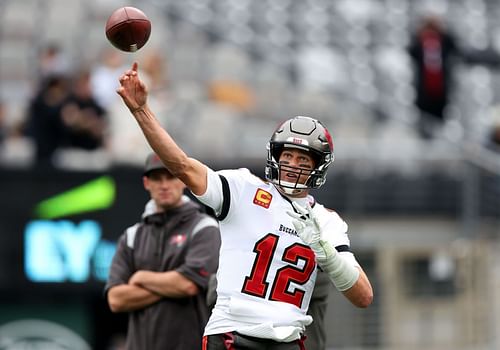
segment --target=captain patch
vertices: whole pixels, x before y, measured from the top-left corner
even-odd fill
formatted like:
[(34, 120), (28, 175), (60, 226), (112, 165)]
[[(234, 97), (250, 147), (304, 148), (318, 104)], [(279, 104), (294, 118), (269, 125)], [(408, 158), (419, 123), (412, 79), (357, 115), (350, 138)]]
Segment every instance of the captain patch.
[(264, 190), (259, 188), (256, 192), (255, 197), (254, 195), (253, 203), (260, 206), (265, 208), (268, 209), (272, 200), (272, 194)]

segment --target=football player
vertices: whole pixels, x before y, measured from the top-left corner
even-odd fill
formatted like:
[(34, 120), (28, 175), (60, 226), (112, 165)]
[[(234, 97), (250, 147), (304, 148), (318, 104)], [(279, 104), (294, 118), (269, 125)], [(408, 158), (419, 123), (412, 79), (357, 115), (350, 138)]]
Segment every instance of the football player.
[(181, 179), (199, 200), (213, 209), (220, 221), (221, 243), (217, 276), (217, 301), (205, 330), (202, 348), (207, 350), (254, 349), (304, 350), (304, 329), (313, 321), (307, 312), (319, 267), (328, 275), (334, 286), (356, 306), (366, 307), (372, 303), (373, 293), (369, 280), (350, 249), (346, 223), (334, 212), (317, 203), (309, 191), (325, 184), (327, 171), (334, 159), (332, 138), (321, 122), (312, 118), (299, 116), (283, 122), (273, 134), (267, 146), (266, 182), (245, 169), (214, 171), (204, 164), (186, 154), (160, 125), (147, 103), (148, 89), (138, 76), (138, 66), (136, 62), (119, 78), (120, 86), (117, 91), (137, 121), (150, 145), (173, 175)]

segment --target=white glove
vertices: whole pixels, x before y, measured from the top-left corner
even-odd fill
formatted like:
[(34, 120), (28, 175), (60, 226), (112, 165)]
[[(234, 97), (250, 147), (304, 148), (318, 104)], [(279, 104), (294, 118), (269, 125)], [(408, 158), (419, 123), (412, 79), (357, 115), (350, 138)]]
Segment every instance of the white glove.
[(295, 202), (291, 202), (297, 212), (288, 211), (287, 214), (293, 218), (292, 222), (297, 233), (304, 243), (306, 243), (315, 252), (317, 262), (326, 260), (328, 255), (332, 255), (324, 249), (328, 249), (328, 244), (323, 244), (327, 242), (321, 241), (321, 229), (317, 218), (309, 204), (307, 204), (305, 208)]
[(293, 218), (292, 222), (299, 236), (315, 253), (317, 262), (321, 267), (329, 276), (333, 283), (339, 291), (344, 291), (352, 287), (358, 279), (360, 273), (358, 269), (344, 260), (332, 245), (322, 239), (321, 229), (317, 217), (308, 203), (305, 208), (295, 202), (291, 203), (297, 212), (288, 211), (287, 214)]

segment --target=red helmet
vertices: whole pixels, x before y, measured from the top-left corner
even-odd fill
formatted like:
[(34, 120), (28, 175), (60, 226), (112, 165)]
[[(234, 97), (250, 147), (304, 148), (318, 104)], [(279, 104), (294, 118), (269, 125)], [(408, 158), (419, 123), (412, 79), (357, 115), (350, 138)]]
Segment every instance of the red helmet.
[[(297, 116), (286, 121), (279, 126), (273, 134), (267, 145), (267, 162), (265, 170), (265, 176), (267, 180), (283, 188), (298, 190), (308, 188), (318, 188), (324, 184), (326, 180), (327, 169), (334, 160), (332, 136), (323, 124), (317, 120), (309, 117), (301, 116)], [(297, 176), (297, 182), (291, 183), (280, 180), (280, 175), (281, 167), (279, 163), (279, 158), (283, 149), (288, 147), (300, 149), (309, 153), (315, 161), (315, 167), (304, 184), (297, 183), (300, 176)], [(298, 175), (302, 174), (304, 169), (298, 168), (294, 168)], [(287, 171), (291, 168), (287, 165)]]

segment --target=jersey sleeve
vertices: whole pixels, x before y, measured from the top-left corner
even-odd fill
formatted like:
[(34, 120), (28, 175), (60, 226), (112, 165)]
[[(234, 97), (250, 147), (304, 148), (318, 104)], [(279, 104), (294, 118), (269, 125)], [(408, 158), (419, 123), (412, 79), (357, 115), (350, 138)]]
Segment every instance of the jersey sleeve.
[(199, 196), (194, 195), (201, 202), (214, 210), (218, 219), (223, 220), (228, 216), (229, 216), (235, 203), (237, 203), (243, 185), (251, 174), (248, 170), (243, 168), (239, 169), (223, 170), (216, 172), (208, 168), (207, 175), (207, 189), (205, 193)]
[(335, 212), (328, 212), (325, 218), (322, 223), (322, 235), (324, 239), (332, 244), (337, 250), (341, 251), (345, 250), (349, 250), (350, 246), (350, 240), (347, 232), (348, 230), (348, 226), (346, 222)]
[(133, 242), (137, 228), (137, 226), (132, 226), (121, 236), (118, 242), (116, 251), (110, 267), (108, 279), (104, 289), (105, 293), (114, 286), (127, 283), (134, 270), (133, 263)]
[(219, 215), (221, 211), (223, 203), (223, 193), (222, 180), (216, 172), (209, 168), (207, 168), (207, 189), (205, 193), (201, 195), (192, 194), (196, 198), (202, 203), (213, 209), (216, 215)]
[(335, 212), (329, 211), (326, 216), (324, 221), (322, 225), (322, 235), (323, 239), (330, 243), (339, 253), (344, 259), (354, 266), (360, 266), (351, 250), (350, 241), (347, 231), (348, 231), (348, 226), (346, 222)]
[(193, 232), (184, 264), (175, 270), (180, 273), (197, 284), (201, 288), (206, 290), (208, 286), (209, 277), (217, 271), (219, 257), (220, 239), (220, 235), (217, 222), (212, 218), (207, 216), (199, 222), (204, 226)]

